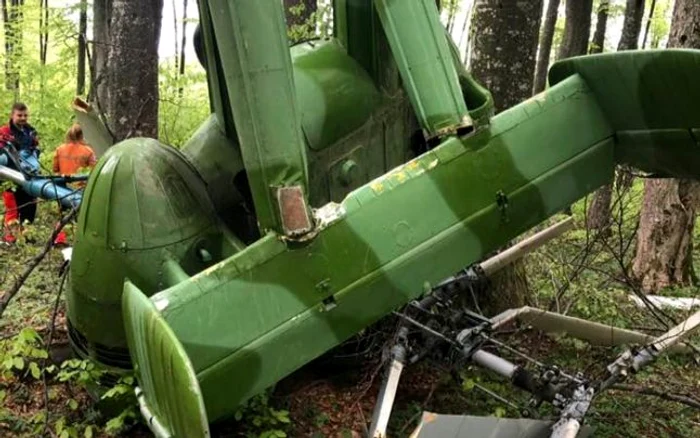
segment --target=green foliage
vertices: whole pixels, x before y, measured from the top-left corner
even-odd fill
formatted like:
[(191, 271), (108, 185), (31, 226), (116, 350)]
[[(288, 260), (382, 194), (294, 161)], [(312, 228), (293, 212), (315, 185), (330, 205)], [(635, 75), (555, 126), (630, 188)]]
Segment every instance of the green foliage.
[(448, 25), (453, 23), (454, 19), (458, 12), (462, 11), (466, 4), (459, 0), (440, 0), (441, 15), (445, 21)]
[[(124, 408), (115, 418), (107, 418), (103, 428), (98, 423), (98, 416), (84, 415), (85, 400), (71, 396), (64, 398), (58, 407), (56, 385), (68, 385), (83, 389), (96, 386), (106, 372), (97, 369), (92, 361), (73, 359), (64, 362), (58, 367), (46, 361), (48, 354), (44, 348), (41, 336), (34, 329), (26, 327), (15, 336), (0, 342), (0, 388), (0, 402), (3, 407), (11, 392), (14, 403), (23, 403), (32, 401), (27, 395), (23, 395), (26, 387), (34, 382), (38, 385), (43, 385), (42, 381), (45, 377), (50, 386), (46, 388), (48, 398), (58, 411), (50, 417), (50, 426), (56, 436), (74, 438), (95, 436), (100, 430), (115, 436), (132, 426), (138, 420), (134, 390), (134, 378), (130, 375), (120, 378), (116, 384), (104, 393), (101, 399), (117, 401)], [(10, 422), (18, 432), (29, 432), (34, 436), (41, 433), (46, 423), (45, 411), (38, 413), (28, 418), (17, 417), (4, 407), (0, 409), (0, 422)]]
[(263, 393), (250, 399), (239, 407), (234, 416), (235, 420), (245, 425), (247, 430), (246, 438), (280, 438), (287, 437), (286, 427), (291, 423), (288, 411), (282, 410), (278, 410), (271, 406), (268, 393)]
[[(52, 435), (61, 438), (121, 435), (139, 420), (133, 389), (133, 376), (124, 377), (101, 397), (100, 403), (120, 406), (113, 418), (102, 418), (95, 409), (95, 404), (84, 396), (89, 389), (95, 388), (104, 375), (92, 362), (75, 359), (56, 365), (51, 364), (41, 336), (32, 327), (44, 327), (50, 317), (58, 281), (55, 273), (62, 260), (59, 251), (52, 251), (23, 286), (20, 297), (12, 303), (4, 314), (0, 336), (19, 331), (17, 335), (0, 341), (0, 435), (5, 435), (5, 425), (17, 436), (43, 436), (47, 420)], [(71, 104), (76, 92), (77, 48), (77, 12), (81, 0), (69, 0), (50, 9), (47, 29), (50, 35), (47, 61), (44, 65), (39, 57), (40, 13), (39, 2), (26, 2), (22, 9), (21, 33), (6, 41), (4, 32), (0, 32), (0, 39), (23, 49), (14, 53), (10, 59), (19, 75), (19, 91), (7, 86), (8, 75), (4, 68), (0, 68), (0, 125), (8, 122), (11, 104), (18, 100), (25, 102), (30, 108), (30, 122), (38, 129), (42, 153), (40, 160), (46, 174), (51, 173), (53, 151), (64, 141), (65, 133), (74, 120)], [(160, 82), (160, 133), (162, 141), (180, 147), (210, 114), (208, 90), (204, 71), (195, 59), (190, 59), (184, 75), (178, 74), (171, 64), (162, 62)], [(11, 248), (0, 248), (0, 290), (6, 290), (14, 278), (41, 249), (42, 243), (47, 239), (59, 217), (55, 203), (43, 202), (39, 205), (36, 224), (26, 226), (22, 238)], [(42, 391), (45, 379), (51, 415), (46, 419), (40, 396), (32, 402)], [(4, 50), (0, 52), (0, 65), (5, 66), (7, 54)], [(24, 405), (31, 405), (29, 413), (23, 415)], [(2, 190), (12, 185), (3, 182)]]
[(62, 363), (60, 367), (60, 370), (57, 375), (58, 382), (74, 382), (80, 385), (87, 385), (94, 382), (97, 382), (103, 373), (95, 367), (94, 363), (88, 360), (71, 359)]
[(563, 41), (564, 32), (565, 28), (565, 18), (561, 17), (556, 20), (554, 31), (552, 45), (552, 49), (550, 55), (550, 64), (556, 61), (558, 52), (561, 45)]
[[(609, 20), (613, 20), (624, 15), (626, 7), (626, 0), (607, 0), (607, 6), (605, 6)], [(594, 13), (598, 13), (602, 0), (598, 0), (594, 2), (593, 9)]]
[(310, 13), (307, 10), (304, 1), (300, 0), (297, 4), (290, 6), (286, 12), (291, 17), (295, 18), (295, 21), (299, 21), (299, 17), (306, 17), (302, 22), (293, 24), (287, 28), (287, 36), (291, 42), (298, 42), (316, 38), (331, 37), (333, 30), (333, 15), (331, 3), (318, 2), (316, 10)]
[(0, 345), (0, 370), (2, 370), (2, 376), (5, 380), (11, 378), (13, 374), (17, 374), (23, 377), (30, 377), (36, 380), (41, 379), (42, 373), (38, 361), (48, 358), (48, 354), (44, 348), (41, 338), (35, 330), (26, 326), (19, 334)]
[[(0, 124), (9, 120), (10, 107), (15, 100), (23, 100), (30, 108), (30, 122), (38, 129), (42, 152), (40, 160), (46, 172), (50, 173), (53, 151), (64, 141), (65, 133), (74, 120), (71, 104), (76, 92), (77, 51), (78, 47), (76, 15), (80, 4), (80, 0), (69, 0), (65, 6), (50, 8), (48, 30), (50, 37), (47, 63), (42, 65), (39, 54), (39, 16), (41, 12), (37, 2), (27, 3), (23, 6), (22, 43), (22, 52), (13, 58), (20, 77), (20, 88), (17, 94), (10, 90), (0, 91)], [(179, 75), (172, 62), (163, 62), (160, 69), (160, 83), (159, 134), (163, 142), (180, 148), (210, 113), (209, 100), (205, 72), (195, 59), (190, 59), (184, 75)], [(4, 62), (6, 55), (3, 51), (0, 55), (0, 62)]]
[(159, 134), (161, 142), (177, 147), (182, 147), (185, 143), (201, 124), (210, 114), (209, 98), (205, 71), (199, 65), (187, 67), (184, 75), (180, 75), (173, 64), (162, 64), (160, 70)]
[[(39, 56), (39, 17), (40, 11), (38, 2), (26, 3), (22, 9), (24, 18), (21, 27), (22, 33), (12, 40), (16, 46), (20, 37), (22, 42), (22, 51), (11, 58), (20, 77), (20, 88), (18, 94), (10, 89), (0, 92), (0, 120), (4, 123), (9, 119), (10, 107), (15, 100), (23, 100), (30, 107), (30, 121), (39, 132), (41, 146), (43, 151), (42, 164), (47, 165), (51, 159), (51, 152), (62, 142), (64, 135), (72, 120), (72, 113), (70, 105), (75, 93), (77, 58), (77, 37), (76, 39), (77, 23), (72, 18), (73, 11), (78, 4), (77, 0), (68, 4), (66, 8), (51, 8), (47, 29), (51, 35), (48, 59), (46, 65), (42, 65)], [(1, 56), (3, 62), (7, 55), (3, 52)]]
[(660, 48), (663, 40), (669, 35), (672, 12), (672, 2), (669, 0), (657, 0), (655, 12), (651, 22), (647, 44), (649, 48), (655, 49)]

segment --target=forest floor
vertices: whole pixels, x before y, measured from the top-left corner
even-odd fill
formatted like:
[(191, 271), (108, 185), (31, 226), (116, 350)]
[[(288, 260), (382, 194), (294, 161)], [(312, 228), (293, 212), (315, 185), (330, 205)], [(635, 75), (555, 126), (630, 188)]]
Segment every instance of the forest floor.
[[(52, 357), (47, 358), (46, 345), (60, 283), (59, 270), (64, 262), (59, 249), (53, 249), (29, 278), (0, 320), (0, 437), (28, 436), (71, 437), (111, 436), (142, 437), (151, 436), (139, 420), (133, 403), (125, 410), (101, 415), (87, 389), (100, 374), (87, 362), (68, 357), (63, 295), (60, 299), (53, 332)], [(371, 354), (340, 361), (336, 350), (286, 378), (271, 391), (255, 398), (239, 411), (236, 419), (215, 427), (213, 436), (364, 437), (381, 381), (381, 348), (374, 346)], [(592, 244), (590, 235), (580, 227), (528, 257), (528, 274), (532, 306), (546, 308), (553, 302), (558, 310), (569, 315), (650, 333), (659, 333), (661, 325), (648, 312), (632, 303), (616, 256), (609, 253), (617, 246), (612, 236)], [(596, 429), (595, 437), (700, 437), (700, 410), (659, 396), (677, 395), (699, 403), (700, 368), (692, 355), (664, 356), (647, 369), (627, 380), (624, 390), (611, 390), (597, 398), (586, 421)], [(389, 437), (408, 436), (415, 428), (423, 412), (517, 418), (528, 397), (498, 377), (466, 364), (457, 369), (462, 380), (456, 381), (447, 362), (434, 358), (406, 368), (401, 380), (389, 428)], [(501, 341), (533, 358), (571, 373), (581, 372), (588, 377), (600, 377), (605, 367), (624, 350), (599, 347), (561, 335), (547, 334), (523, 327), (516, 331), (500, 334)], [(41, 249), (57, 218), (53, 206), (42, 204), (40, 211), (41, 222), (31, 229), (36, 242), (0, 248), (0, 295), (9, 288), (17, 275)], [(394, 321), (389, 317), (376, 327), (377, 346), (388, 341)], [(107, 393), (106, 399), (129, 396), (132, 382), (126, 379)], [(696, 287), (662, 292), (668, 295), (698, 296)], [(488, 396), (484, 389), (497, 393), (512, 404)], [(673, 311), (676, 320), (687, 316), (689, 311)], [(553, 412), (544, 406), (538, 412), (545, 418)], [(520, 358), (500, 350), (501, 354), (519, 363)], [(579, 207), (574, 214), (580, 226), (582, 213)], [(626, 236), (620, 226), (620, 242)], [(623, 255), (622, 266), (629, 264)]]

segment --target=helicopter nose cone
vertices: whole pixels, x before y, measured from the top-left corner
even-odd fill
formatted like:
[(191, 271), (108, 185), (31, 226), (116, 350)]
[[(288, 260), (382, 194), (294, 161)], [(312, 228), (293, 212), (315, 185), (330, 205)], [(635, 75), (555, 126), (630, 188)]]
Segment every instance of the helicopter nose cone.
[(83, 198), (72, 256), (69, 287), (67, 298), (69, 329), (73, 346), (80, 355), (90, 357), (103, 364), (127, 369), (131, 367), (121, 316), (121, 297), (124, 280), (128, 279), (148, 294), (152, 294), (163, 288), (162, 266), (166, 258), (177, 261), (190, 276), (206, 267), (206, 263), (196, 254), (211, 241), (206, 237), (216, 232), (219, 224), (201, 178), (180, 152), (153, 139), (138, 138), (125, 141), (108, 149), (92, 173)]

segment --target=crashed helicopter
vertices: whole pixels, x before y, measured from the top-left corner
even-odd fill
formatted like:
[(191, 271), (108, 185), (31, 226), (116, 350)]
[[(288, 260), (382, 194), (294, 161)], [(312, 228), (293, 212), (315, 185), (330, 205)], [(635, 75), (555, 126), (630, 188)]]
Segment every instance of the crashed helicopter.
[[(69, 336), (76, 353), (116, 373), (134, 369), (138, 380), (137, 396), (144, 419), (157, 437), (209, 437), (210, 425), (233, 414), (237, 406), (382, 318), (394, 314), (405, 322), (398, 332), (369, 434), (384, 437), (401, 371), (436, 343), (448, 345), (472, 362), (511, 379), (514, 385), (559, 408), (559, 422), (528, 421), (486, 426), (524, 431), (522, 436), (583, 437), (585, 414), (596, 395), (670, 349), (685, 348), (681, 339), (700, 324), (699, 314), (658, 338), (524, 307), (490, 318), (463, 312), (440, 332), (429, 327), (435, 306), (447, 308), (459, 291), (522, 255), (528, 245), (520, 245), (488, 261), (484, 257), (611, 180), (616, 164), (624, 163), (659, 177), (700, 178), (700, 82), (700, 50), (637, 51), (566, 59), (551, 66), (548, 90), (494, 117), (491, 95), (470, 76), (440, 21), (434, 0), (333, 0), (334, 37), (287, 44), (282, 3), (277, 0), (199, 0), (200, 23), (195, 46), (207, 73), (212, 115), (179, 151), (152, 139), (132, 138), (114, 145), (89, 107), (79, 103), (76, 112), (100, 158), (83, 193), (72, 198), (81, 204), (69, 273), (67, 301)], [(537, 376), (485, 350), (493, 330), (517, 319), (545, 330), (555, 328), (608, 345), (639, 343), (610, 364), (608, 379), (597, 383), (580, 376)], [(9, 160), (2, 162), (1, 174), (47, 198), (58, 196), (40, 189), (42, 179)], [(568, 229), (566, 221), (525, 243), (539, 244)], [(469, 426), (472, 433), (485, 424), (444, 419), (445, 427)], [(435, 422), (424, 421), (414, 436), (435, 436)], [(432, 342), (415, 344), (407, 327), (419, 328)]]

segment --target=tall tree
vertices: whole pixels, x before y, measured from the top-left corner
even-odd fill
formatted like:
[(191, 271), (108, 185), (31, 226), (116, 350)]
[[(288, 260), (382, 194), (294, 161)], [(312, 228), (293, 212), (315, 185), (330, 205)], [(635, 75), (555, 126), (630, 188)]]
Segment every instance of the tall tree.
[[(593, 0), (576, 0), (574, 1), (565, 1), (565, 24), (563, 37), (557, 55), (557, 59), (563, 59), (588, 54)], [(563, 211), (568, 215), (572, 215), (572, 210), (570, 206)]]
[(566, 18), (563, 39), (557, 55), (557, 59), (563, 59), (586, 54), (588, 51), (591, 25), (593, 0), (565, 1)]
[(547, 82), (547, 75), (556, 25), (558, 17), (558, 11), (562, 0), (549, 0), (544, 18), (544, 22), (540, 36), (539, 49), (533, 91), (536, 94), (544, 90)]
[(492, 93), (497, 111), (505, 110), (531, 97), (542, 12), (542, 0), (524, 2), (513, 0), (476, 0), (473, 20), (474, 34), (480, 36), (473, 40), (471, 67), (472, 72)]
[[(187, 32), (187, 25), (188, 17), (187, 12), (188, 4), (188, 0), (183, 0), (183, 11), (182, 34), (182, 39), (180, 49), (180, 57), (179, 66), (180, 70), (179, 72), (180, 76), (184, 76), (185, 72), (186, 60), (186, 54)], [(179, 89), (180, 94), (182, 94), (182, 88)]]
[(158, 49), (162, 22), (163, 0), (112, 0), (112, 5), (109, 28), (110, 47), (106, 65), (109, 93), (107, 112), (112, 131), (117, 141), (130, 137), (144, 136), (154, 138), (158, 137), (158, 116), (159, 98), (158, 75)]
[(647, 21), (645, 30), (642, 44), (642, 48), (646, 48), (648, 38), (652, 21), (653, 21), (657, 2), (656, 0), (652, 0)]
[[(182, 37), (180, 49), (179, 60), (179, 76), (180, 78), (184, 77), (186, 69), (186, 55), (187, 33), (187, 16), (188, 0), (183, 0), (183, 9), (182, 32)], [(180, 82), (180, 84), (178, 87), (178, 95), (181, 99), (184, 93), (184, 89), (183, 82)]]
[(49, 22), (49, 4), (48, 0), (40, 0), (40, 61), (42, 65), (46, 65), (48, 52), (48, 48), (49, 32), (48, 28)]
[[(618, 46), (618, 51), (637, 49), (642, 25), (645, 4), (645, 0), (627, 0), (622, 33)], [(600, 188), (595, 194), (587, 215), (587, 224), (589, 229), (606, 229), (610, 222), (613, 187), (612, 183)], [(617, 178), (618, 186), (628, 187), (632, 183), (629, 169), (623, 167), (618, 170), (619, 177)]]
[(447, 28), (449, 33), (452, 33), (454, 26), (455, 20), (461, 1), (459, 0), (449, 0), (448, 4), (448, 17)]
[(608, 0), (601, 0), (598, 7), (596, 26), (590, 49), (590, 53), (602, 53), (604, 49), (605, 38), (607, 29), (607, 24), (609, 15), (610, 1)]
[[(532, 93), (541, 19), (543, 6), (542, 0), (535, 0), (524, 2), (517, 0), (478, 0), (474, 8), (473, 25), (475, 34), (480, 36), (473, 40), (471, 66), (472, 74), (492, 92), (497, 112), (513, 106), (530, 97)], [(520, 262), (502, 271), (493, 278), (492, 284), (497, 293), (492, 295), (499, 298), (497, 302), (488, 303), (489, 312), (501, 310), (505, 307), (524, 305), (528, 294), (528, 287), (524, 264)]]
[(618, 49), (619, 51), (626, 50), (634, 50), (638, 48), (638, 43), (641, 31), (645, 6), (645, 0), (627, 0), (622, 33)]
[(172, 0), (173, 20), (173, 32), (174, 38), (173, 38), (175, 58), (175, 68), (176, 72), (179, 72), (179, 39), (178, 35), (179, 33), (177, 14), (176, 0)]
[(77, 95), (83, 95), (85, 91), (86, 70), (87, 58), (87, 17), (88, 7), (87, 0), (81, 0), (80, 3), (79, 29), (78, 42), (78, 52), (77, 75), (77, 85), (76, 89)]
[(102, 114), (107, 110), (109, 97), (108, 90), (109, 86), (108, 82), (109, 76), (107, 69), (107, 61), (110, 45), (110, 20), (113, 0), (93, 0), (93, 34), (92, 55), (90, 59), (91, 65), (91, 85), (88, 99)]
[(654, 2), (654, 13), (650, 15), (651, 22), (649, 32), (649, 47), (653, 49), (658, 49), (661, 43), (661, 40), (668, 35), (670, 28), (671, 17), (673, 10), (672, 10), (674, 2), (673, 0), (659, 0)]
[[(700, 194), (698, 183), (689, 180), (667, 179), (645, 179), (643, 201), (638, 234), (636, 255), (632, 267), (633, 274), (645, 291), (652, 292), (669, 286), (690, 285), (692, 278), (692, 261), (693, 233)], [(700, 49), (700, 2), (696, 0), (676, 0), (668, 46), (674, 48), (691, 48)]]
[(20, 87), (20, 74), (19, 61), (22, 55), (23, 27), (23, 12), (24, 0), (2, 0), (2, 8), (5, 36), (5, 59), (6, 89), (13, 92), (15, 99), (19, 99)]

